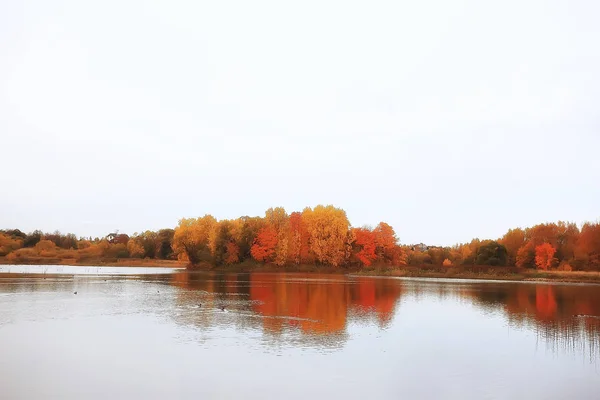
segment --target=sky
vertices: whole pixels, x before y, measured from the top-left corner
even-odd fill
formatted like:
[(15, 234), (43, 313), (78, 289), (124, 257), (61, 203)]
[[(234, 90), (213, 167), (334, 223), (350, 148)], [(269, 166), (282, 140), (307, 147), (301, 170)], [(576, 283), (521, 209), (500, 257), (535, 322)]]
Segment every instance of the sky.
[(392, 224), (402, 243), (449, 245), (477, 238), (498, 238), (510, 228), (560, 220), (581, 222), (600, 219), (600, 23), (599, 1), (509, 0), (500, 2), (428, 0), (418, 1), (161, 1), (113, 0), (101, 1), (0, 1), (0, 157), (5, 170), (0, 176), (0, 228), (70, 232), (83, 236), (103, 236), (115, 230), (130, 233), (175, 226), (180, 218), (211, 214), (220, 219), (263, 214), (268, 207), (282, 206), (289, 212), (320, 204), (332, 204), (345, 210), (352, 226)]

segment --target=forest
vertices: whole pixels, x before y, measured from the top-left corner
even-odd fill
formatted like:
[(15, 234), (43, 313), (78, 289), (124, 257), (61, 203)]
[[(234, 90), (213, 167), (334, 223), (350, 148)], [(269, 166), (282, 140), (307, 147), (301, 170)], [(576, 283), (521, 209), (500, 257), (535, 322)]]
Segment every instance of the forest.
[(499, 238), (472, 241), (445, 247), (420, 244), (401, 244), (395, 231), (388, 223), (381, 222), (374, 227), (352, 227), (344, 210), (330, 205), (319, 205), (288, 214), (283, 207), (269, 208), (263, 217), (244, 216), (236, 219), (218, 220), (209, 214), (196, 218), (182, 218), (177, 227), (131, 234), (112, 232), (101, 238), (82, 237), (58, 232), (45, 233), (38, 230), (28, 233), (15, 229), (0, 230), (0, 263), (83, 264), (141, 260), (161, 260), (185, 263), (191, 268), (207, 268), (242, 264), (251, 265), (270, 265), (280, 267), (299, 265), (309, 265), (317, 267), (364, 269), (379, 267), (392, 269), (407, 266), (437, 266), (441, 267), (476, 266), (513, 267), (528, 269), (571, 271), (600, 271), (600, 222), (586, 222), (579, 226), (571, 222), (543, 223), (531, 227), (511, 229)]

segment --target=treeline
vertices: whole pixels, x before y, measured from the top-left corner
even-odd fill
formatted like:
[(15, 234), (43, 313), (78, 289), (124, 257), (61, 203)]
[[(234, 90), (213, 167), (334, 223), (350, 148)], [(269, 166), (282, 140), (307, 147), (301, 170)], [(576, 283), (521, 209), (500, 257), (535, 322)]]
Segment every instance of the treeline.
[(542, 224), (526, 229), (511, 229), (502, 238), (495, 240), (483, 240), (475, 239), (470, 242), (449, 247), (418, 245), (400, 245), (394, 229), (387, 223), (381, 222), (375, 227), (351, 227), (344, 210), (335, 207), (319, 205), (289, 214), (281, 207), (268, 209), (263, 217), (244, 217), (220, 221), (209, 215), (197, 218), (181, 219), (175, 229), (142, 232), (131, 235), (115, 232), (103, 238), (78, 238), (72, 234), (34, 232), (26, 234), (17, 229), (0, 231), (0, 256), (13, 263), (56, 261), (79, 263), (101, 260), (110, 262), (127, 258), (186, 261), (192, 266), (213, 266), (230, 265), (248, 262), (281, 266), (290, 265), (311, 265), (337, 267), (393, 267), (430, 265), (444, 267), (480, 265), (569, 270), (600, 270), (600, 223), (585, 223), (580, 229), (576, 224), (563, 222)]
[(406, 254), (399, 244), (393, 228), (385, 222), (379, 223), (374, 229), (366, 228), (352, 228), (344, 210), (330, 206), (319, 205), (313, 208), (306, 208), (301, 212), (288, 213), (281, 207), (268, 209), (263, 217), (243, 217), (233, 220), (224, 220), (218, 221), (210, 215), (195, 219), (182, 219), (176, 228), (173, 240), (173, 249), (180, 259), (188, 260), (193, 264), (208, 263), (218, 265), (239, 263), (247, 260), (278, 265), (305, 264), (327, 265), (335, 267), (354, 265), (369, 266), (373, 264), (395, 266), (406, 264)]
[(525, 229), (519, 228), (511, 229), (501, 238), (497, 240), (484, 240), (474, 239), (470, 243), (460, 244), (450, 247), (429, 247), (421, 245), (408, 247), (408, 265), (420, 265), (429, 264), (447, 266), (473, 265), (514, 266), (521, 268), (558, 269), (563, 271), (580, 270), (600, 270), (600, 223), (584, 223), (580, 229), (575, 223), (558, 222), (540, 224)]
[(16, 229), (10, 230), (0, 230), (0, 257), (4, 256), (7, 261), (18, 263), (41, 262), (54, 263), (58, 262), (75, 263), (105, 261), (112, 262), (125, 258), (173, 260), (177, 258), (173, 255), (172, 244), (174, 233), (174, 229), (163, 229), (156, 232), (148, 231), (131, 236), (117, 232), (108, 234), (105, 238), (78, 238), (73, 234), (62, 234), (58, 231), (53, 233), (44, 233), (38, 230), (28, 234)]

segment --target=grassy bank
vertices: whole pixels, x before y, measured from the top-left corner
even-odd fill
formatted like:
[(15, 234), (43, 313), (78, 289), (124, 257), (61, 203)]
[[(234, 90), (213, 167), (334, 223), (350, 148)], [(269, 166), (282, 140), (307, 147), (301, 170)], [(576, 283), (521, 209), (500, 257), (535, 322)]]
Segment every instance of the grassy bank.
[(354, 267), (346, 268), (311, 265), (293, 265), (281, 267), (273, 264), (260, 264), (252, 261), (226, 266), (217, 267), (207, 264), (191, 267), (187, 262), (171, 260), (126, 258), (118, 259), (103, 258), (79, 260), (66, 258), (64, 259), (44, 257), (31, 257), (25, 260), (8, 260), (4, 257), (0, 257), (0, 264), (41, 265), (98, 266), (125, 267), (156, 267), (187, 268), (191, 271), (206, 272), (210, 271), (226, 273), (275, 272), (317, 273), (326, 274), (336, 273), (369, 276), (381, 276), (427, 278), (464, 279), (504, 280), (515, 281), (539, 281), (583, 283), (600, 283), (600, 272), (586, 271), (544, 271), (511, 267), (475, 266), (443, 267), (427, 265), (419, 266), (358, 268)]
[(212, 271), (228, 273), (261, 272), (290, 272), (313, 273), (330, 273), (349, 274), (367, 276), (381, 276), (427, 278), (471, 279), (494, 280), (527, 281), (543, 281), (582, 283), (600, 283), (600, 272), (575, 271), (571, 272), (561, 271), (543, 271), (528, 269), (521, 269), (514, 267), (474, 266), (466, 267), (454, 267), (448, 268), (444, 267), (422, 266), (418, 267), (408, 266), (396, 268), (383, 267), (365, 268), (345, 268), (323, 267), (312, 265), (298, 265), (281, 267), (269, 264), (265, 265), (249, 262), (241, 264), (217, 267), (203, 266), (192, 269), (192, 271)]
[(355, 273), (359, 275), (376, 276), (414, 277), (423, 278), (467, 279), (499, 280), (520, 281), (540, 281), (580, 283), (600, 283), (600, 272), (584, 271), (544, 271), (529, 269), (521, 269), (514, 267), (505, 267), (477, 266), (475, 267), (460, 267), (442, 268), (420, 267), (405, 267), (394, 269), (380, 269), (376, 268), (358, 271)]
[(90, 259), (80, 260), (65, 258), (32, 257), (25, 260), (7, 260), (6, 257), (0, 257), (0, 265), (57, 265), (80, 266), (100, 266), (123, 267), (157, 267), (186, 268), (189, 264), (186, 262), (172, 260), (150, 259), (123, 258), (117, 259)]

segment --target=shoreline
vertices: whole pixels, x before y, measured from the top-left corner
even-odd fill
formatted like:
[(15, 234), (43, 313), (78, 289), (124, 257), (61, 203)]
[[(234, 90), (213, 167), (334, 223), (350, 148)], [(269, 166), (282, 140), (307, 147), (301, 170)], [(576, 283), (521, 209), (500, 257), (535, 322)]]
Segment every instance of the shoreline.
[[(375, 277), (450, 279), (489, 280), (517, 282), (543, 282), (600, 284), (600, 272), (590, 271), (574, 271), (570, 272), (560, 271), (518, 270), (512, 267), (500, 267), (474, 268), (476, 272), (467, 267), (451, 268), (445, 271), (440, 269), (429, 270), (416, 267), (384, 268), (363, 269), (321, 268), (311, 266), (287, 267), (277, 267), (268, 265), (253, 267), (235, 266), (216, 267), (208, 269), (189, 269), (190, 272), (248, 273), (252, 272), (265, 273), (275, 273), (279, 272), (327, 274), (344, 274), (356, 276)], [(477, 269), (488, 270), (484, 272), (477, 271)], [(506, 272), (507, 268), (515, 271)]]
[(81, 262), (75, 262), (67, 259), (56, 262), (48, 262), (51, 260), (30, 260), (26, 262), (14, 263), (0, 256), (0, 265), (24, 265), (90, 267), (134, 267), (183, 269), (192, 273), (205, 273), (209, 272), (230, 273), (281, 273), (336, 274), (371, 277), (379, 277), (449, 279), (492, 280), (514, 282), (546, 282), (569, 283), (589, 283), (600, 284), (600, 272), (592, 271), (545, 271), (525, 269), (518, 269), (514, 267), (498, 267), (484, 266), (439, 268), (428, 266), (417, 267), (411, 266), (392, 268), (370, 268), (366, 269), (352, 268), (339, 268), (310, 265), (287, 266), (281, 267), (267, 264), (245, 263), (227, 266), (207, 266), (191, 268), (188, 262), (172, 260), (123, 259), (115, 260), (88, 260)]
[(7, 260), (3, 257), (0, 257), (0, 265), (34, 265), (57, 266), (88, 267), (137, 267), (160, 268), (187, 268), (188, 264), (187, 262), (172, 260), (164, 260), (154, 259), (150, 260), (140, 259), (120, 259), (115, 261), (99, 260), (100, 259), (78, 262), (74, 262), (68, 258), (57, 262), (52, 262), (48, 260), (30, 260), (26, 262), (16, 262)]

